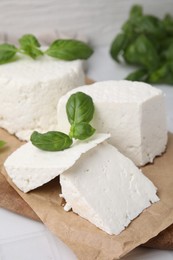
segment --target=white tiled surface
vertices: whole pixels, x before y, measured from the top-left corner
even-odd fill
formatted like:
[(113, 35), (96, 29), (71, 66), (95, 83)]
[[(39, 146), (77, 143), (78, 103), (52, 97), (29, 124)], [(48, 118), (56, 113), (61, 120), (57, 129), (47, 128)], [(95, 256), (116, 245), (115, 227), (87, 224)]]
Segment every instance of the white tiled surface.
[[(0, 260), (75, 260), (76, 258), (70, 249), (59, 240), (58, 238), (51, 234), (43, 224), (28, 219), (10, 212), (4, 209), (0, 209)], [(108, 48), (104, 47), (100, 47), (96, 49), (94, 54), (88, 62), (88, 76), (96, 80), (122, 79), (128, 73), (129, 69), (123, 66), (116, 65), (111, 59), (108, 53)], [(122, 259), (126, 260), (173, 260), (173, 251), (163, 251), (144, 248), (140, 247), (134, 250), (127, 256)], [(172, 115), (173, 107), (173, 87), (167, 86), (160, 86), (166, 94), (166, 100), (168, 120), (168, 129), (173, 132), (173, 113)]]

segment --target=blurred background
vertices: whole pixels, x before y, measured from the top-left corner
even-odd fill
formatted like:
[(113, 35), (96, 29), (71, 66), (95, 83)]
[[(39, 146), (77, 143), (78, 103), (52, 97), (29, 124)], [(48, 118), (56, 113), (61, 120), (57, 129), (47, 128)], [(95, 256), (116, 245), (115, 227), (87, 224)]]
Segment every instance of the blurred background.
[(130, 8), (133, 4), (142, 4), (145, 13), (151, 13), (161, 18), (166, 12), (173, 13), (173, 0), (144, 0), (87, 0), (48, 0), (24, 0), (20, 1), (16, 0), (0, 0), (0, 31), (1, 35), (5, 33), (10, 33), (10, 35), (17, 35), (25, 33), (39, 33), (57, 31), (65, 34), (72, 35), (78, 34), (86, 36), (93, 46), (97, 46), (110, 44), (115, 35), (118, 33), (123, 22), (127, 19)]

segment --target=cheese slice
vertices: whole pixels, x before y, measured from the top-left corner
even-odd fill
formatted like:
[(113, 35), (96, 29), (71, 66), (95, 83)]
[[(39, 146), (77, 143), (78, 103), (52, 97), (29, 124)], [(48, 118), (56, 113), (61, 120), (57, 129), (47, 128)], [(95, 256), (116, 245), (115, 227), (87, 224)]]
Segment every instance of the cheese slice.
[(102, 143), (82, 156), (78, 162), (71, 168), (62, 174), (60, 176), (60, 183), (62, 187), (62, 195), (65, 199), (67, 203), (65, 207), (65, 211), (71, 209), (78, 214), (109, 234), (118, 234), (128, 226), (130, 222), (140, 214), (143, 210), (151, 205), (151, 203), (157, 202), (159, 199), (156, 194), (156, 188), (150, 180), (135, 166), (133, 162), (122, 154), (113, 146), (107, 143)]
[(19, 139), (28, 141), (31, 134), (34, 130), (41, 132), (46, 132), (50, 130), (55, 130), (57, 127), (56, 106), (60, 97), (73, 88), (84, 84), (84, 75), (82, 67), (82, 62), (78, 60), (69, 62), (65, 61), (61, 61), (44, 55), (44, 57), (40, 57), (35, 60), (25, 55), (20, 55), (20, 59), (14, 62), (4, 64), (0, 66), (0, 127), (8, 130), (10, 134), (15, 134)]
[(40, 150), (34, 146), (29, 142), (23, 145), (8, 157), (4, 164), (7, 173), (18, 188), (24, 192), (27, 192), (40, 186), (48, 182), (72, 166), (80, 157), (84, 153), (96, 146), (96, 145), (110, 137), (110, 134), (96, 134), (88, 139), (82, 142), (77, 140), (72, 146), (72, 147), (63, 151), (53, 152), (49, 152)]
[(114, 81), (100, 82), (87, 86), (83, 86), (76, 88), (69, 92), (61, 98), (58, 104), (58, 129), (61, 131), (68, 132), (70, 127), (69, 123), (66, 116), (66, 102), (71, 94), (80, 91), (90, 95), (93, 99), (95, 107), (95, 112), (93, 120), (91, 124), (95, 127), (98, 132), (109, 132), (111, 135), (109, 142), (116, 147), (120, 151), (128, 157), (133, 160), (134, 163), (139, 166), (144, 165), (149, 162), (152, 162), (156, 155), (160, 155), (164, 152), (167, 142), (167, 132), (166, 117), (164, 96), (162, 91), (145, 83), (137, 82), (124, 81)]

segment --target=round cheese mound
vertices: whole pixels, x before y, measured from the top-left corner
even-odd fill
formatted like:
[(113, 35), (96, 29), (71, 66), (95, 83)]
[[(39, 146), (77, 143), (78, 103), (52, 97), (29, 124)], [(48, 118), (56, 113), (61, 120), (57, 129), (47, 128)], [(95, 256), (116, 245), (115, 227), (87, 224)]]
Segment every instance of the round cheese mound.
[(14, 134), (21, 140), (29, 140), (31, 133), (35, 130), (40, 132), (44, 132), (57, 129), (57, 122), (56, 107), (60, 97), (73, 88), (84, 84), (84, 75), (82, 67), (82, 62), (78, 60), (69, 62), (65, 61), (61, 61), (47, 56), (40, 57), (35, 60), (29, 57), (22, 55), (16, 61), (0, 65), (0, 127), (6, 129), (9, 133)]
[(122, 80), (123, 81), (108, 81), (95, 83), (89, 86), (85, 85), (77, 88), (69, 92), (60, 99), (58, 106), (58, 129), (65, 132), (69, 131), (69, 123), (65, 116), (65, 105), (69, 96), (73, 93), (80, 91), (90, 95), (93, 99), (95, 106), (95, 112), (92, 124), (98, 132), (111, 133), (110, 143), (119, 149), (123, 154), (132, 159), (135, 164), (139, 166), (144, 165), (149, 162), (152, 162), (156, 155), (160, 155), (165, 149), (167, 141), (167, 132), (166, 117), (164, 96), (161, 90), (155, 88), (150, 85), (145, 83)]

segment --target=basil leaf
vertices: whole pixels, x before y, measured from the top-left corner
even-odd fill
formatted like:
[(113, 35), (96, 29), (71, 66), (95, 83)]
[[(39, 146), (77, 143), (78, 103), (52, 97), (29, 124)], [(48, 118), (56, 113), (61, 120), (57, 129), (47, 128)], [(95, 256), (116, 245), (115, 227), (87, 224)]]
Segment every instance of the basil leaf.
[(5, 141), (1, 140), (0, 141), (0, 148), (1, 148), (7, 143)]
[(144, 16), (140, 17), (139, 17), (136, 22), (134, 26), (134, 31), (137, 33), (142, 33), (146, 35), (152, 34), (150, 35), (155, 35), (155, 37), (157, 37), (161, 39), (165, 36), (163, 25), (162, 23), (157, 17), (149, 15)]
[(43, 52), (39, 49), (40, 45), (40, 44), (37, 39), (34, 35), (27, 34), (27, 35), (22, 36), (19, 40), (21, 50), (23, 50), (24, 54), (26, 54), (30, 56), (34, 59), (35, 59), (39, 56), (43, 55)]
[(168, 60), (172, 60), (173, 62), (173, 42), (171, 43), (170, 44), (167, 49), (166, 49), (162, 52), (162, 56), (168, 61)]
[(114, 60), (115, 59), (118, 63), (119, 61), (118, 56), (123, 49), (124, 49), (127, 44), (128, 40), (127, 41), (127, 36), (125, 34), (121, 33), (122, 34), (118, 34), (111, 44), (110, 53)]
[(25, 54), (33, 58), (34, 59), (35, 59), (39, 56), (43, 55), (43, 52), (40, 50), (34, 47), (30, 46), (26, 46), (24, 51), (24, 55)]
[(80, 122), (82, 123), (78, 123), (71, 126), (70, 132), (70, 136), (76, 139), (83, 140), (84, 140), (88, 138), (91, 136), (95, 133), (95, 129), (89, 124), (85, 122)]
[(133, 37), (135, 36), (135, 29), (138, 24), (138, 20), (139, 20), (143, 13), (142, 8), (140, 5), (136, 5), (132, 6), (132, 7), (130, 11), (130, 15), (128, 20), (122, 25), (122, 29), (126, 35), (132, 36), (131, 37), (133, 40), (137, 37)]
[(167, 14), (167, 16), (166, 14), (162, 22), (163, 26), (165, 30), (168, 35), (172, 35), (173, 37), (173, 17), (171, 15)]
[(157, 67), (159, 60), (158, 54), (157, 53), (154, 47), (149, 39), (144, 35), (140, 35), (135, 41), (128, 46), (124, 53), (124, 59), (125, 59), (127, 63), (139, 65), (141, 65), (148, 69)]
[(147, 80), (150, 83), (160, 83), (160, 84), (164, 83), (169, 84), (173, 84), (173, 62), (169, 62), (171, 63), (167, 63), (163, 65), (156, 70), (152, 72), (149, 76)]
[(92, 98), (86, 94), (82, 92), (78, 92), (76, 93), (71, 95), (67, 102), (66, 107), (66, 111), (68, 119), (70, 123), (71, 124), (75, 123), (75, 124), (83, 122), (89, 123), (92, 120), (94, 112), (94, 106)]
[(72, 145), (72, 139), (67, 135), (61, 132), (53, 131), (48, 132), (43, 134), (39, 133), (36, 131), (34, 131), (31, 136), (30, 139), (33, 145), (42, 150), (49, 151), (60, 151), (64, 150), (68, 148)]
[(139, 5), (136, 5), (132, 6), (132, 7), (130, 11), (130, 18), (132, 18), (142, 16), (143, 12), (142, 7)]
[(80, 41), (76, 40), (69, 39), (65, 40), (66, 39), (60, 39), (62, 40), (57, 40), (53, 42), (49, 48), (47, 49), (45, 53), (50, 56), (60, 59), (65, 60), (87, 59), (92, 55), (93, 51), (88, 45)]
[(1, 44), (0, 47), (0, 64), (6, 63), (7, 62), (11, 60), (12, 60), (12, 59), (15, 55), (18, 50), (17, 49), (14, 45), (6, 44)]
[(25, 50), (25, 48), (29, 46), (36, 47), (40, 47), (40, 43), (39, 42), (35, 36), (31, 34), (26, 34), (22, 36), (19, 40), (19, 41), (21, 48)]
[(159, 49), (159, 51), (165, 52), (165, 49), (166, 51), (169, 47), (169, 46), (173, 44), (173, 36), (169, 36), (169, 37), (164, 38), (162, 42), (160, 42)]
[(145, 69), (139, 69), (129, 74), (126, 78), (126, 80), (135, 81), (145, 81), (146, 77), (147, 77), (148, 73)]

